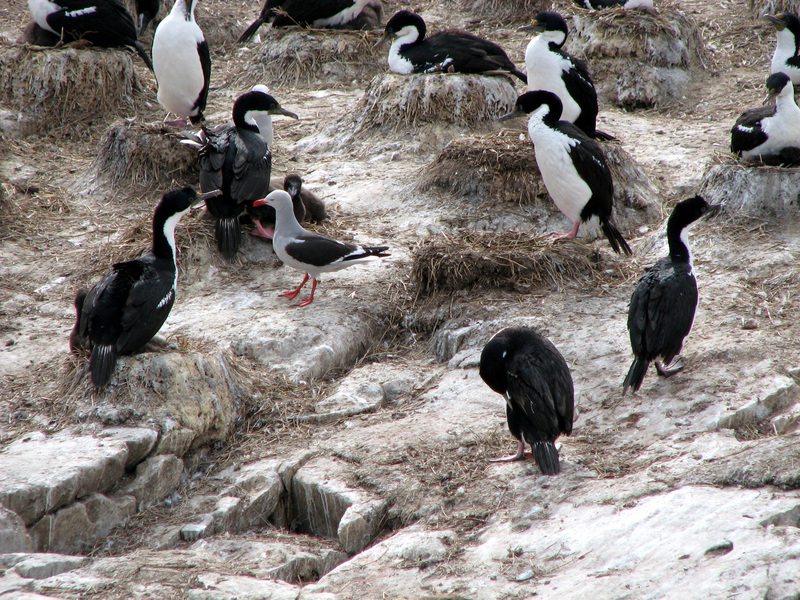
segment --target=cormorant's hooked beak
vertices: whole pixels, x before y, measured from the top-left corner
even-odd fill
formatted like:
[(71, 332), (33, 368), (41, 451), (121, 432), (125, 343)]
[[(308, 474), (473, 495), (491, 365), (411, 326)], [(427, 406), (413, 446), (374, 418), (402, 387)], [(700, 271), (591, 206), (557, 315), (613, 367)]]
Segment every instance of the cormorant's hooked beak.
[(378, 42), (373, 46), (372, 51), (376, 50), (379, 48), (393, 37), (394, 37), (394, 31), (388, 30)]
[(519, 32), (540, 31), (543, 27), (542, 24), (537, 21), (538, 20), (533, 20), (531, 24), (532, 25), (528, 25), (520, 27), (516, 30)]
[(709, 205), (706, 210), (703, 216), (703, 219), (710, 219), (714, 217), (719, 214), (723, 210), (724, 206), (723, 204), (716, 204), (714, 205)]
[(222, 192), (219, 188), (215, 190), (211, 191), (197, 195), (195, 199), (190, 206), (195, 207), (206, 201), (207, 199), (215, 197), (222, 195)]
[(279, 107), (272, 109), (268, 111), (270, 115), (281, 115), (285, 116), (299, 120), (298, 115), (284, 108), (279, 106)]
[(766, 105), (770, 103), (775, 101), (780, 92), (779, 91), (779, 90), (772, 89), (768, 89), (768, 94), (765, 98), (762, 104), (762, 105)]
[(785, 29), (786, 25), (783, 19), (783, 13), (779, 13), (775, 15), (765, 15), (764, 19), (768, 21), (779, 31)]
[(150, 21), (146, 21), (144, 14), (138, 14), (139, 27), (137, 33), (137, 37), (141, 37), (144, 33), (146, 28)]
[(523, 110), (517, 109), (509, 113), (498, 118), (498, 121), (504, 121), (519, 117), (523, 117), (527, 115)]

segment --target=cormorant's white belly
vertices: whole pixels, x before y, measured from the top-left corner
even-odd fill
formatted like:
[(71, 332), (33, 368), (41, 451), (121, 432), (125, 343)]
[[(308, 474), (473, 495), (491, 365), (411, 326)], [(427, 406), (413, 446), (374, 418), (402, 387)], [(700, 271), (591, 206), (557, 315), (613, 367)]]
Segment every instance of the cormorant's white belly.
[(564, 134), (532, 120), (529, 124), (529, 134), (534, 144), (537, 163), (548, 192), (561, 212), (574, 223), (581, 222), (580, 213), (592, 195), (591, 187), (580, 177), (569, 154), (570, 148), (579, 142)]
[(34, 20), (40, 27), (60, 36), (60, 32), (56, 32), (47, 22), (47, 16), (62, 9), (56, 4), (48, 0), (28, 0), (28, 4), (29, 10)]
[(205, 85), (204, 76), (197, 48), (198, 43), (203, 41), (203, 34), (196, 25), (181, 19), (169, 23), (161, 22), (155, 36), (153, 44), (153, 61), (155, 76), (158, 83), (157, 100), (167, 111), (183, 117), (190, 116), (200, 93)]
[(742, 157), (749, 158), (767, 155), (779, 154), (782, 150), (789, 147), (800, 148), (800, 109), (796, 106), (787, 106), (771, 117), (767, 117), (761, 121), (762, 131), (768, 136), (767, 140), (758, 146), (750, 150), (742, 152)]
[(316, 27), (328, 27), (339, 26), (353, 21), (361, 12), (369, 0), (356, 0), (351, 7), (343, 10), (329, 18), (313, 20), (312, 25)]
[(546, 41), (537, 35), (527, 46), (525, 57), (529, 91), (544, 90), (549, 91), (557, 95), (561, 101), (563, 106), (561, 120), (573, 122), (580, 116), (581, 108), (568, 92), (562, 78), (563, 73), (573, 68), (569, 61), (550, 51)]
[(400, 40), (396, 40), (392, 45), (390, 49), (388, 60), (389, 67), (392, 72), (400, 74), (410, 74), (414, 72), (414, 66), (411, 61), (400, 54)]
[(772, 74), (779, 72), (784, 72), (791, 80), (794, 85), (800, 84), (800, 69), (786, 64), (786, 61), (794, 56), (796, 51), (794, 35), (787, 28), (777, 33), (777, 43), (775, 51), (772, 58), (770, 72)]

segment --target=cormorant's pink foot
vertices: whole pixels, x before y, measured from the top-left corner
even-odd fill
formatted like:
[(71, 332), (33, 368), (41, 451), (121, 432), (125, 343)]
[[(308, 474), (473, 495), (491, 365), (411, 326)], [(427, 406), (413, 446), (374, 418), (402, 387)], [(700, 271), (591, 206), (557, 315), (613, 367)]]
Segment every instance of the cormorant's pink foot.
[(491, 459), (489, 462), (510, 462), (514, 461), (525, 460), (525, 446), (523, 442), (519, 440), (516, 454), (504, 457)]
[(551, 236), (556, 239), (565, 238), (573, 238), (577, 237), (578, 232), (580, 224), (580, 222), (574, 224), (572, 229), (567, 233), (552, 233)]
[(255, 229), (251, 231), (251, 235), (267, 239), (272, 240), (274, 236), (274, 228), (270, 227), (264, 228), (261, 224), (259, 220), (254, 219)]
[(684, 367), (682, 359), (679, 357), (675, 357), (670, 364), (665, 366), (659, 361), (655, 361), (655, 367), (659, 375), (667, 378), (675, 374), (683, 369)]

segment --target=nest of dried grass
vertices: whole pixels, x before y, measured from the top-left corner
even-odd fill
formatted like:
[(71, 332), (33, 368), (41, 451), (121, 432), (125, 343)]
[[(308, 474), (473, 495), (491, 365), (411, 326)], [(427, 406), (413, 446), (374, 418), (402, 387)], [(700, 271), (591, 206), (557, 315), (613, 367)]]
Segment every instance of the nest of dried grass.
[[(508, 129), (487, 135), (463, 137), (450, 142), (434, 160), (419, 175), (419, 187), (422, 192), (435, 189), (460, 197), (476, 198), (484, 202), (513, 202), (521, 205), (538, 203), (547, 213), (557, 213), (558, 209), (552, 201), (546, 200), (547, 192), (535, 159), (534, 148), (526, 133)], [(602, 143), (614, 181), (614, 221), (621, 231), (629, 232), (661, 218), (661, 209), (658, 193), (647, 175), (620, 145)]]
[(594, 277), (598, 271), (601, 257), (592, 247), (575, 240), (564, 240), (553, 243), (545, 236), (536, 236), (528, 233), (459, 231), (457, 235), (445, 236), (425, 241), (414, 250), (412, 276), (419, 294), (423, 296), (472, 288), (501, 288), (529, 291), (533, 288), (560, 286), (569, 281), (585, 281)]
[(306, 86), (319, 83), (339, 85), (349, 85), (355, 81), (361, 82), (386, 70), (385, 59), (371, 48), (378, 39), (372, 32), (328, 29), (320, 30), (293, 28), (271, 28), (265, 28), (263, 43), (256, 48), (254, 56), (238, 79), (240, 85), (247, 86), (266, 81), (279, 86)]
[(23, 112), (35, 114), (41, 127), (60, 127), (71, 122), (85, 121), (101, 116), (131, 112), (134, 106), (134, 95), (142, 89), (134, 68), (133, 56), (129, 51), (97, 48), (87, 49), (66, 48), (56, 49), (35, 49), (24, 45), (0, 44), (0, 100), (20, 108)]
[(707, 68), (708, 54), (697, 24), (677, 7), (666, 6), (660, 8), (658, 13), (636, 10), (578, 11), (573, 18), (576, 33), (568, 42), (570, 52), (588, 59), (599, 94), (621, 107), (628, 109), (657, 107), (665, 108), (682, 99), (688, 91), (692, 69)]
[(465, 6), (473, 13), (505, 21), (527, 21), (534, 17), (538, 12), (548, 10), (558, 10), (551, 7), (552, 3), (548, 0), (465, 0)]
[(703, 179), (698, 192), (710, 202), (725, 204), (727, 213), (732, 215), (752, 217), (782, 228), (795, 227), (800, 223), (800, 212), (797, 207), (800, 203), (800, 167), (788, 168), (773, 166), (746, 166), (729, 157), (725, 157), (712, 166)]
[(158, 185), (162, 188), (181, 186), (198, 180), (198, 162), (196, 149), (181, 143), (179, 137), (159, 123), (140, 123), (133, 120), (122, 119), (112, 124), (105, 133), (99, 145), (97, 156), (90, 169), (90, 176), (93, 181), (116, 185), (123, 183), (142, 186)]
[(761, 17), (768, 14), (775, 14), (779, 12), (791, 12), (795, 14), (800, 13), (800, 0), (749, 0), (749, 10), (756, 16)]

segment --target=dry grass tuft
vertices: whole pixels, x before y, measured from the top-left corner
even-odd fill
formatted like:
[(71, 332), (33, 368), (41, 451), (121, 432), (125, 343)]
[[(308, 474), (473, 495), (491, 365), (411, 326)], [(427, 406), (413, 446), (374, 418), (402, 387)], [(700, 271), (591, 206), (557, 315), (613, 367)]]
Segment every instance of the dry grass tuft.
[(506, 76), (482, 76), (454, 74), (426, 74), (406, 76), (390, 74), (373, 78), (355, 110), (356, 118), (356, 132), (380, 129), (382, 133), (388, 130), (413, 129), (428, 123), (439, 124), (443, 123), (467, 127), (474, 127), (494, 121), (512, 109), (517, 97), (515, 89)]
[(689, 89), (690, 71), (695, 68), (707, 68), (709, 56), (697, 24), (686, 15), (684, 10), (669, 5), (660, 7), (657, 13), (635, 10), (578, 11), (573, 18), (576, 32), (569, 42), (570, 51), (590, 60), (592, 74), (600, 94), (619, 106), (628, 109), (657, 107), (666, 108), (680, 101)]
[(474, 13), (482, 16), (486, 16), (506, 22), (528, 21), (540, 11), (551, 10), (557, 10), (557, 8), (553, 8), (550, 1), (538, 0), (466, 0), (465, 5)]
[(779, 12), (791, 12), (795, 14), (800, 13), (800, 0), (749, 0), (749, 6), (750, 10), (755, 16), (762, 17), (768, 14), (775, 14)]
[(414, 250), (412, 277), (421, 295), (428, 295), (471, 288), (494, 288), (527, 289), (546, 286), (560, 286), (569, 281), (585, 281), (598, 275), (601, 257), (592, 247), (573, 240), (565, 240), (551, 244), (547, 237), (514, 232), (487, 233), (462, 231), (456, 237), (444, 237), (424, 242)]
[(326, 29), (320, 30), (293, 28), (265, 28), (263, 43), (254, 51), (255, 55), (238, 78), (239, 85), (249, 86), (265, 81), (278, 86), (308, 86), (322, 82), (327, 84), (350, 85), (354, 80), (361, 81), (387, 70), (385, 58), (371, 48), (378, 39), (372, 32)]
[(125, 184), (144, 186), (150, 186), (158, 184), (161, 189), (171, 180), (174, 187), (197, 181), (198, 173), (198, 162), (196, 149), (181, 143), (179, 138), (159, 123), (138, 123), (134, 120), (119, 120), (110, 126), (100, 143), (97, 156), (90, 170), (92, 179), (111, 185)]
[(123, 50), (62, 48), (58, 49), (41, 49), (22, 45), (5, 43), (0, 45), (0, 99), (20, 108), (23, 112), (36, 114), (42, 126), (57, 124), (58, 126), (134, 109), (134, 95), (142, 89), (134, 69), (132, 53)]

